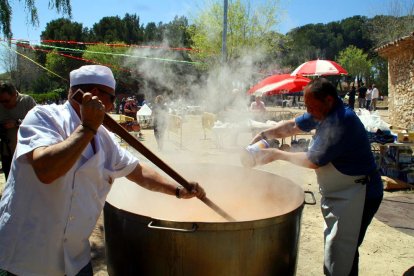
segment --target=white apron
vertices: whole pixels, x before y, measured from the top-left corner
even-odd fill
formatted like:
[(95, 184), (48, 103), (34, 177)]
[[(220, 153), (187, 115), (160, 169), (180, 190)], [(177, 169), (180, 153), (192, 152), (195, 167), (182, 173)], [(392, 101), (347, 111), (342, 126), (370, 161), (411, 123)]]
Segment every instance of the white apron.
[(340, 172), (330, 163), (316, 170), (317, 179), (322, 197), (321, 202), (321, 209), (325, 220), (324, 241), (325, 245), (324, 252), (324, 260), (325, 274), (334, 276), (349, 275), (351, 270), (356, 250), (362, 217), (365, 199), (366, 185), (354, 182), (365, 176), (353, 176), (345, 175)]

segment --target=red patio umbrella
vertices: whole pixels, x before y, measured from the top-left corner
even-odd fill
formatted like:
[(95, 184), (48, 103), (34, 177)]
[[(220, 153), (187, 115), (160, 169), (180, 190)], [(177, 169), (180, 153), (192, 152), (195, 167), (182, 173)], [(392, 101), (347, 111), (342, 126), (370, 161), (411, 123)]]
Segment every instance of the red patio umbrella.
[(283, 74), (279, 75), (273, 75), (264, 79), (258, 83), (248, 90), (248, 94), (265, 95), (271, 95), (288, 93), (297, 92), (303, 91), (304, 86), (306, 86), (310, 81), (310, 79), (302, 76), (292, 76), (288, 74)]
[(310, 76), (315, 76), (338, 75), (347, 75), (348, 73), (346, 70), (337, 63), (333, 61), (327, 60), (311, 60), (313, 61), (309, 61), (302, 64), (294, 70), (291, 74), (293, 76), (299, 75)]

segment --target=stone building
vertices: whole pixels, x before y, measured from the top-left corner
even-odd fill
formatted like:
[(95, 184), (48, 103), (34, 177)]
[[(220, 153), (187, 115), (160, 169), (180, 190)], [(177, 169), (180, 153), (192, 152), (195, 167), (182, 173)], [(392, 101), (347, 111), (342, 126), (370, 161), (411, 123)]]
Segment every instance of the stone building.
[(376, 49), (379, 55), (387, 59), (388, 61), (388, 93), (389, 91), (388, 103), (390, 122), (393, 126), (407, 128), (414, 127), (414, 33), (411, 34), (384, 45)]

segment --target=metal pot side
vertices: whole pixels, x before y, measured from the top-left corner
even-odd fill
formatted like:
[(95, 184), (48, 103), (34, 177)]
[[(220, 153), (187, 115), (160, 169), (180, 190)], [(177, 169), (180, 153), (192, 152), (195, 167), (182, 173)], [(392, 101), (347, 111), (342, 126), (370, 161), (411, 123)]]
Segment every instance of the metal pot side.
[[(295, 275), (296, 268), (301, 216), (303, 205), (292, 212), (283, 216), (256, 221), (223, 223), (204, 223), (172, 222), (157, 220), (118, 209), (107, 202), (104, 209), (104, 220), (108, 275), (254, 275)], [(150, 223), (156, 224), (160, 229), (149, 228)], [(171, 229), (166, 230), (162, 227)]]

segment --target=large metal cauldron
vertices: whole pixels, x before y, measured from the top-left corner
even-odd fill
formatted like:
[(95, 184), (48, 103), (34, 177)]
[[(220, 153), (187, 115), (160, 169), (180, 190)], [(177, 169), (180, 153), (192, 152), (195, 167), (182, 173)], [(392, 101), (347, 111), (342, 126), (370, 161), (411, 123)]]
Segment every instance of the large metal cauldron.
[(184, 177), (198, 181), (206, 188), (209, 198), (232, 216), (236, 218), (238, 222), (226, 222), (206, 205), (197, 199), (185, 200), (147, 191), (125, 179), (115, 183), (108, 197), (104, 210), (104, 219), (107, 260), (107, 267), (109, 275), (215, 275), (294, 275), (296, 268), (301, 216), (304, 202), (304, 192), (301, 187), (285, 178), (266, 172), (229, 166), (200, 165), (184, 167), (178, 170)]

